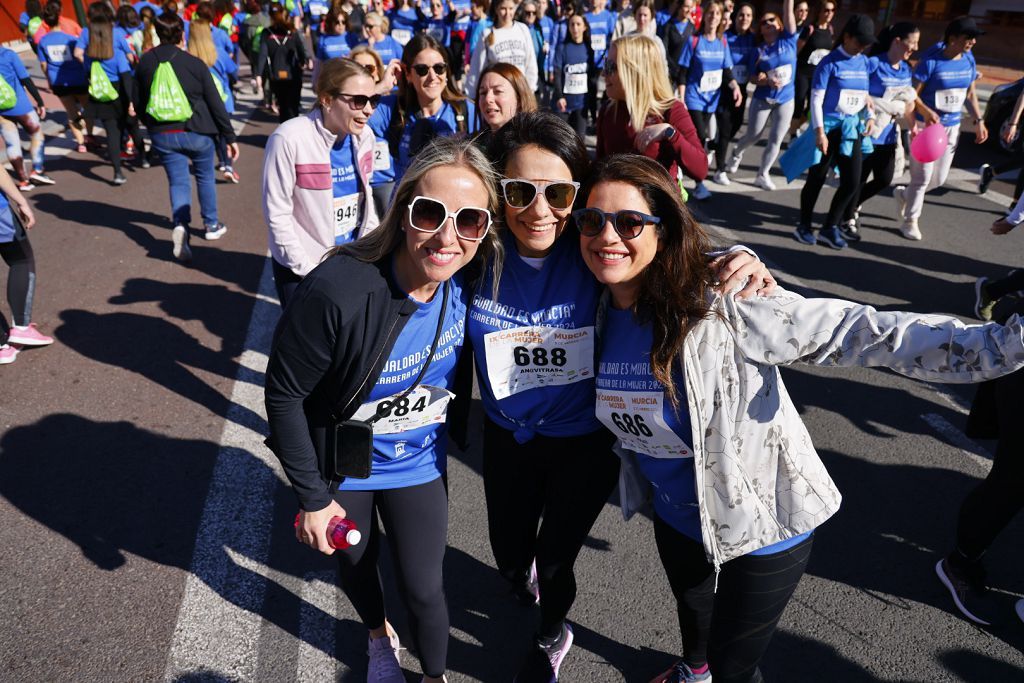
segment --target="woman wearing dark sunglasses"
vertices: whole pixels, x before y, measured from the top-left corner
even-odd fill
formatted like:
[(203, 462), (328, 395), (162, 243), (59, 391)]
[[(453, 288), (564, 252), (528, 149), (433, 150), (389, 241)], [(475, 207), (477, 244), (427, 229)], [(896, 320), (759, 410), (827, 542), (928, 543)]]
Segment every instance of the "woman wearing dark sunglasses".
[(681, 202), (673, 181), (655, 161), (633, 155), (616, 155), (599, 162), (581, 192), (587, 208), (574, 212), (584, 263), (608, 290), (601, 303), (596, 389), (598, 418), (618, 439), (616, 451), (622, 459), (621, 506), (626, 519), (639, 508), (653, 503), (655, 541), (676, 600), (683, 647), (683, 659), (653, 681), (671, 683), (703, 681), (750, 683), (764, 681), (758, 667), (781, 616), (806, 567), (816, 529), (838, 510), (841, 497), (817, 453), (775, 366), (799, 362), (822, 366), (886, 367), (906, 375), (932, 381), (971, 382), (1008, 373), (1024, 361), (1024, 331), (1020, 326), (967, 326), (950, 317), (876, 311), (868, 306), (832, 299), (809, 299), (781, 290), (770, 296), (740, 300), (711, 291), (714, 278), (705, 259), (709, 238)]
[(395, 167), (395, 181), (399, 182), (418, 151), (435, 137), (477, 132), (478, 126), (475, 104), (456, 90), (452, 81), (448, 50), (435, 39), (426, 33), (418, 33), (405, 45), (402, 56), (403, 76), (400, 81), (397, 98), (388, 98), (378, 109), (371, 124), (377, 130), (385, 130)]
[[(393, 204), (379, 228), (367, 237), (337, 248), (299, 286), (278, 327), (267, 370), (266, 401), (271, 443), (297, 495), (301, 510), (296, 539), (325, 554), (334, 554), (324, 532), (333, 516), (350, 517), (363, 533), (363, 541), (338, 552), (341, 586), (370, 633), (367, 680), (377, 683), (404, 683), (397, 636), (387, 620), (378, 565), (381, 540), (377, 518), (382, 519), (425, 682), (444, 681), (450, 622), (443, 590), (442, 567), (447, 532), (447, 494), (445, 481), (448, 415), (453, 426), (464, 428), (472, 392), (472, 368), (460, 362), (469, 289), (461, 272), (470, 262), (488, 260), (500, 264), (500, 244), (490, 227), (497, 200), (491, 164), (470, 140), (439, 139), (423, 149), (397, 188)], [(353, 420), (372, 423), (372, 467), (368, 479), (340, 478), (326, 465), (333, 450), (327, 437), (337, 423)]]
[(332, 59), (323, 64), (316, 83), (317, 104), (309, 114), (289, 120), (278, 127), (268, 140), (263, 170), (264, 215), (269, 228), (269, 241), (275, 282), (282, 307), (286, 305), (300, 280), (320, 262), (325, 252), (333, 246), (346, 243), (374, 231), (379, 221), (369, 183), (373, 171), (374, 133), (366, 124), (380, 100), (374, 81), (362, 66), (350, 59)]
[[(540, 622), (535, 642), (521, 663), (515, 680), (521, 683), (555, 680), (574, 637), (566, 618), (577, 594), (573, 564), (589, 531), (608, 498), (617, 476), (618, 463), (611, 451), (611, 437), (594, 418), (594, 331), (598, 286), (581, 261), (574, 232), (565, 231), (580, 183), (573, 179), (585, 177), (590, 162), (584, 144), (569, 125), (552, 112), (538, 112), (518, 115), (493, 135), (488, 152), (502, 178), (505, 263), (501, 273), (489, 268), (474, 296), (466, 327), (473, 349), (485, 415), (483, 470), (490, 541), (498, 569), (523, 604), (540, 603)], [(724, 268), (723, 277), (733, 271), (736, 278), (759, 273), (751, 292), (761, 285), (761, 264), (744, 253)]]

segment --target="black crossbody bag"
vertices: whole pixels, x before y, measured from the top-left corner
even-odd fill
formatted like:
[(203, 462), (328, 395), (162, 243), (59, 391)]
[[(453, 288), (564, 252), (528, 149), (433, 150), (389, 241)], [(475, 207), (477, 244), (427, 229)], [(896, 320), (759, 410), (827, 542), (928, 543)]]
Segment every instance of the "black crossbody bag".
[[(327, 471), (333, 481), (349, 478), (364, 479), (369, 478), (372, 468), (373, 446), (373, 426), (382, 416), (379, 412), (368, 420), (339, 420), (337, 415), (342, 414), (355, 397), (343, 407), (337, 406), (331, 414), (333, 422), (329, 435)], [(413, 384), (395, 400), (406, 398), (420, 383), (431, 363), (437, 347), (443, 328), (449, 296), (449, 282), (443, 285), (443, 299), (435, 336), (428, 355)], [(360, 388), (369, 380), (369, 373)]]

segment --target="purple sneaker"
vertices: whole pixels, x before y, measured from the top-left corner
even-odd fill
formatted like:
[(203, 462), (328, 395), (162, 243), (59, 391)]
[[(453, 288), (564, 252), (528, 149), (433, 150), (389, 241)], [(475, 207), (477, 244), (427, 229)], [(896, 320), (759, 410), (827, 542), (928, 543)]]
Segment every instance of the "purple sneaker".
[(649, 683), (712, 683), (712, 678), (710, 670), (705, 666), (703, 672), (699, 674), (695, 673), (690, 667), (680, 660), (669, 669), (653, 679)]
[(368, 649), (369, 660), (367, 674), (367, 683), (405, 683), (406, 680), (400, 665), (399, 650), (399, 643), (397, 634), (369, 640)]
[(573, 632), (568, 623), (563, 623), (562, 633), (557, 642), (550, 645), (546, 645), (538, 640), (535, 646), (527, 657), (514, 679), (514, 683), (557, 683), (560, 666), (573, 643)]

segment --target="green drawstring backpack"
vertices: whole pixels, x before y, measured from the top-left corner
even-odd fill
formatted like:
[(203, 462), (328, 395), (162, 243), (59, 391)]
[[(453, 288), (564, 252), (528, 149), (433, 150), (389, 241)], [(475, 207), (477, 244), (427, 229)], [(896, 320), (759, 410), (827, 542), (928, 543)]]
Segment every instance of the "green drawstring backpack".
[(110, 102), (118, 99), (118, 93), (99, 61), (92, 61), (90, 69), (89, 85), (88, 92), (92, 98), (100, 102)]
[(0, 110), (6, 110), (14, 107), (17, 102), (17, 95), (14, 89), (4, 78), (0, 77)]
[(146, 111), (155, 121), (162, 123), (187, 121), (193, 116), (193, 110), (170, 62), (163, 62), (158, 65), (152, 81), (149, 100)]
[(228, 95), (223, 86), (220, 80), (211, 68), (210, 73), (218, 93), (222, 101), (222, 102), (226, 103), (228, 99)]

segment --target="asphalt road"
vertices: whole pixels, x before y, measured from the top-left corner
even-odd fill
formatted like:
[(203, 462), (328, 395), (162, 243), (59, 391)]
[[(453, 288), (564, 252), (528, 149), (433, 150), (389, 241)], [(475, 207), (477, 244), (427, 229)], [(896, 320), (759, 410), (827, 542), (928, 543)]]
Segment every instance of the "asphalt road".
[[(30, 193), (41, 223), (32, 233), (39, 281), (34, 320), (58, 341), (53, 347), (27, 351), (0, 372), (0, 676), (6, 681), (356, 681), (365, 679), (365, 632), (333, 583), (333, 562), (295, 544), (291, 526), (296, 506), (270, 453), (263, 446), (262, 375), (277, 308), (269, 278), (258, 182), (262, 145), (275, 123), (258, 111), (242, 129), (241, 185), (218, 185), (221, 217), (230, 229), (220, 242), (193, 241), (194, 262), (186, 267), (171, 260), (166, 181), (162, 169), (130, 170), (125, 187), (109, 186), (110, 166), (95, 155), (65, 154), (47, 166), (59, 184)], [(815, 553), (763, 664), (768, 681), (1024, 681), (1024, 623), (980, 630), (957, 616), (931, 568), (951, 542), (959, 501), (987, 470), (992, 442), (973, 442), (961, 433), (974, 388), (929, 385), (883, 371), (789, 368), (783, 375), (827, 466), (844, 494), (843, 509), (815, 533)], [(843, 252), (801, 246), (791, 238), (799, 192), (786, 187), (769, 194), (750, 191), (755, 151), (731, 188), (695, 208), (718, 240), (753, 246), (786, 286), (811, 295), (840, 296), (886, 308), (948, 313), (970, 320), (974, 279), (1020, 265), (1021, 235), (991, 236), (986, 226), (1001, 213), (1008, 188), (999, 180), (988, 198), (968, 192), (976, 151), (964, 145), (954, 187), (929, 195), (921, 225), (925, 241), (911, 243), (898, 236), (888, 196), (872, 200), (865, 209), (865, 241)], [(672, 663), (680, 648), (674, 605), (656, 553), (650, 521), (639, 517), (626, 524), (613, 500), (602, 513), (578, 562), (579, 597), (570, 616), (577, 642), (562, 668), (564, 681), (645, 681)], [(451, 614), (450, 681), (507, 681), (529, 643), (536, 613), (513, 602), (494, 570), (486, 533), (478, 438), (475, 449), (450, 454), (450, 546), (444, 567)], [(1009, 595), (1024, 595), (1022, 521), (1008, 529), (988, 555), (991, 583)], [(393, 589), (388, 595), (400, 634), (409, 632)], [(418, 680), (414, 655), (404, 655), (410, 680)]]

